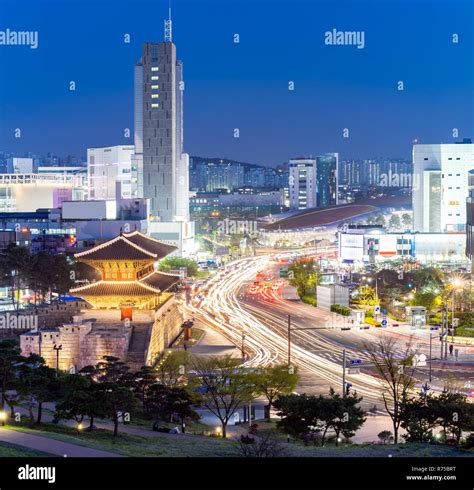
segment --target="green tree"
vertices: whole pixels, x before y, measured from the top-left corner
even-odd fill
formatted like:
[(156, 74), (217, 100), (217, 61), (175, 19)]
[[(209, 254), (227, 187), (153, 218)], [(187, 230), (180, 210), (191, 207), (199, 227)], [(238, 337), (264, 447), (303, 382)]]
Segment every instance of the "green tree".
[(16, 367), (22, 358), (20, 349), (17, 341), (13, 339), (8, 339), (0, 341), (0, 379), (1, 401), (1, 407), (3, 410), (8, 400), (7, 392), (13, 389), (15, 385), (17, 367)]
[(401, 218), (402, 223), (405, 228), (409, 228), (411, 226), (412, 222), (411, 216), (407, 213), (404, 213)]
[(396, 214), (392, 214), (389, 220), (389, 227), (395, 229), (399, 229), (401, 226), (401, 221), (400, 216)]
[(320, 402), (321, 412), (320, 418), (324, 424), (324, 428), (322, 444), (324, 445), (325, 436), (328, 429), (333, 429), (336, 437), (336, 447), (338, 444), (341, 432), (346, 438), (352, 437), (358, 429), (362, 426), (366, 419), (364, 410), (357, 405), (362, 401), (362, 397), (358, 397), (355, 392), (342, 397), (331, 388), (330, 390), (329, 397), (322, 397)]
[(375, 220), (375, 224), (378, 225), (382, 226), (386, 226), (386, 220), (384, 216), (385, 215), (380, 214), (376, 216)]
[(270, 420), (270, 412), (274, 401), (278, 396), (285, 395), (292, 393), (296, 387), (299, 379), (297, 368), (284, 364), (265, 368), (264, 368), (257, 373), (255, 381), (256, 389), (257, 394), (265, 396), (268, 400), (268, 404), (265, 408), (267, 419)]
[(148, 414), (148, 405), (149, 395), (152, 388), (157, 382), (157, 373), (155, 369), (149, 366), (143, 366), (139, 371), (134, 374), (134, 389), (142, 404), (142, 407), (144, 414)]
[(465, 394), (444, 389), (442, 393), (437, 397), (433, 397), (431, 401), (430, 406), (436, 418), (437, 424), (442, 427), (446, 438), (451, 435), (459, 444), (463, 431), (470, 431), (474, 430), (474, 405), (469, 402)]
[(190, 362), (190, 358), (187, 352), (174, 352), (169, 354), (161, 361), (158, 364), (155, 368), (158, 381), (162, 384), (169, 387), (173, 387), (185, 384), (187, 380), (186, 373), (187, 368)]
[(181, 268), (186, 268), (187, 272), (187, 276), (194, 277), (198, 274), (198, 265), (196, 261), (191, 259), (180, 257), (166, 257), (160, 261), (159, 266), (159, 270), (166, 272), (168, 272), (171, 270), (177, 270)]
[(419, 395), (406, 400), (401, 406), (401, 427), (406, 430), (406, 435), (402, 436), (409, 442), (430, 442), (433, 438), (433, 428), (435, 427), (437, 417), (432, 405), (433, 398), (426, 385)]
[(44, 364), (44, 360), (40, 357), (35, 355), (30, 355), (18, 368), (18, 381), (16, 385), (17, 390), (22, 397), (27, 400), (27, 406), (31, 424), (34, 424), (34, 415), (33, 411), (36, 406), (37, 411), (36, 424), (41, 424), (42, 416), (42, 407), (45, 402), (54, 401), (59, 396), (60, 390), (60, 385), (56, 370), (50, 368)]
[(4, 282), (9, 285), (11, 293), (11, 299), (15, 309), (19, 309), (19, 302), (16, 300), (19, 299), (19, 291), (26, 285), (29, 272), (31, 257), (29, 250), (23, 246), (19, 246), (12, 242), (8, 244), (6, 248), (0, 254), (0, 276)]
[(295, 437), (300, 437), (307, 433), (312, 429), (323, 429), (320, 421), (321, 409), (321, 397), (304, 394), (299, 395), (295, 394), (291, 394), (278, 397), (274, 403), (274, 407), (278, 410), (277, 415), (281, 417), (281, 420), (277, 422), (277, 427), (283, 430), (287, 433)]
[(290, 284), (297, 288), (298, 293), (300, 297), (306, 296), (310, 293), (315, 291), (316, 286), (319, 282), (320, 278), (320, 273), (319, 266), (315, 260), (311, 258), (305, 258), (295, 261), (288, 269), (288, 275)]
[(75, 420), (78, 424), (83, 422), (85, 417), (89, 417), (90, 423), (89, 429), (92, 430), (94, 418), (97, 417), (105, 416), (103, 408), (103, 402), (100, 398), (101, 393), (97, 389), (97, 384), (90, 378), (86, 376), (78, 374), (69, 374), (61, 377), (61, 382), (63, 395), (56, 405), (55, 418), (58, 420), (64, 419), (69, 420)]
[(367, 310), (372, 306), (375, 306), (378, 302), (377, 295), (375, 289), (367, 285), (361, 285), (354, 291), (353, 296), (352, 303), (359, 308)]
[(226, 428), (232, 414), (240, 407), (248, 403), (255, 398), (255, 392), (254, 379), (253, 375), (244, 368), (240, 367), (240, 361), (231, 357), (230, 354), (222, 357), (193, 358), (192, 368), (201, 384), (203, 393), (202, 392), (201, 404), (217, 417), (221, 423), (222, 431), (222, 437), (226, 438)]

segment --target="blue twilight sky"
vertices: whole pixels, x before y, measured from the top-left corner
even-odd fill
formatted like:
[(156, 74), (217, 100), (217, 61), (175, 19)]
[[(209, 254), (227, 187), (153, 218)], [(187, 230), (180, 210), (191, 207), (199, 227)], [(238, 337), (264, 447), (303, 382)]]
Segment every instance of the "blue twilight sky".
[[(173, 39), (184, 65), (185, 87), (185, 150), (193, 155), (218, 156), (274, 166), (294, 156), (338, 151), (342, 158), (379, 156), (410, 157), (413, 139), (426, 143), (453, 142), (452, 129), (458, 128), (460, 137), (474, 137), (473, 109), (474, 69), (474, 1), (468, 0), (173, 0)], [(0, 0), (0, 30), (33, 30), (39, 33), (39, 49), (22, 46), (0, 46), (0, 151), (85, 155), (87, 147), (134, 143), (124, 137), (124, 128), (133, 128), (133, 64), (140, 56), (142, 42), (163, 41), (163, 20), (168, 10), (168, 0)], [(324, 45), (325, 31), (364, 31), (366, 47)], [(130, 45), (122, 42), (125, 33), (132, 35)], [(69, 81), (76, 81), (76, 92), (69, 91)], [(22, 138), (14, 138), (15, 127), (22, 130)], [(404, 91), (397, 91), (397, 81), (404, 81)], [(234, 138), (233, 128), (240, 128), (240, 138)], [(452, 43), (452, 34), (459, 34), (459, 43)], [(295, 83), (295, 91), (288, 91), (288, 81)], [(343, 128), (349, 128), (349, 138), (343, 138)], [(240, 37), (240, 44), (232, 42), (236, 32)]]

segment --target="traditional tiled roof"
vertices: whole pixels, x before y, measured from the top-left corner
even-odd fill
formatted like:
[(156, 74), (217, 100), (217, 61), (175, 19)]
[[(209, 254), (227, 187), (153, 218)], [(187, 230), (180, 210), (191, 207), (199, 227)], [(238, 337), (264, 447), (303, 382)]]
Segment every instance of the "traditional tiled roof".
[(158, 240), (143, 234), (135, 230), (134, 232), (127, 234), (122, 235), (127, 239), (140, 247), (150, 252), (157, 254), (158, 258), (162, 258), (175, 251), (177, 247)]
[(88, 285), (77, 288), (71, 289), (70, 292), (80, 297), (95, 296), (153, 296), (160, 293), (160, 289), (137, 281), (99, 281)]
[(75, 258), (81, 260), (97, 261), (118, 260), (135, 260), (139, 261), (144, 260), (156, 261), (164, 257), (177, 248), (146, 236), (137, 231), (129, 234), (122, 234), (115, 238), (83, 252), (75, 254)]
[(180, 276), (171, 274), (155, 271), (139, 280), (141, 283), (155, 288), (159, 288), (161, 291), (165, 291), (172, 287), (180, 281)]

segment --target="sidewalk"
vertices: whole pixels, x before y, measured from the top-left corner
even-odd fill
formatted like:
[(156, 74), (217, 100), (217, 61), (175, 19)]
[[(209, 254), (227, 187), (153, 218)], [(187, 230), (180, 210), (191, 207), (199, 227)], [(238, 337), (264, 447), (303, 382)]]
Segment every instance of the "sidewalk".
[(202, 321), (196, 318), (195, 325), (196, 327), (204, 331), (203, 335), (197, 343), (188, 349), (192, 354), (203, 355), (213, 355), (217, 356), (230, 355), (234, 357), (240, 357), (241, 353), (239, 349), (222, 334), (207, 325)]
[(35, 450), (62, 457), (121, 457), (119, 454), (91, 448), (84, 446), (78, 445), (57, 440), (51, 438), (9, 429), (2, 427), (0, 430), (0, 441), (9, 443)]

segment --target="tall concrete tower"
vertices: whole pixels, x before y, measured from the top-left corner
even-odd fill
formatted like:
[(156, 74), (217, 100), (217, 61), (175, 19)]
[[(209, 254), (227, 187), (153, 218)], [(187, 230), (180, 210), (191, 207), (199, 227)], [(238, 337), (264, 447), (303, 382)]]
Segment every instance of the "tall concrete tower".
[(170, 18), (165, 21), (165, 41), (160, 43), (143, 43), (141, 60), (135, 64), (134, 76), (135, 82), (135, 143), (136, 153), (134, 158), (139, 195), (150, 199), (150, 220), (164, 222), (185, 221), (189, 219), (188, 179), (189, 159), (188, 155), (183, 153), (183, 95), (184, 87), (182, 62), (176, 59), (176, 47), (171, 38), (171, 11)]
[(136, 183), (138, 196), (150, 199), (149, 234), (155, 238), (173, 242), (178, 246), (180, 253), (187, 254), (185, 248), (192, 248), (194, 229), (193, 223), (189, 223), (189, 155), (183, 152), (183, 94), (184, 90), (183, 71), (183, 64), (176, 56), (176, 47), (172, 40), (172, 25), (170, 8), (169, 19), (165, 20), (165, 31), (164, 42), (143, 44), (141, 58), (134, 66), (134, 99), (135, 153), (132, 159), (132, 178)]

